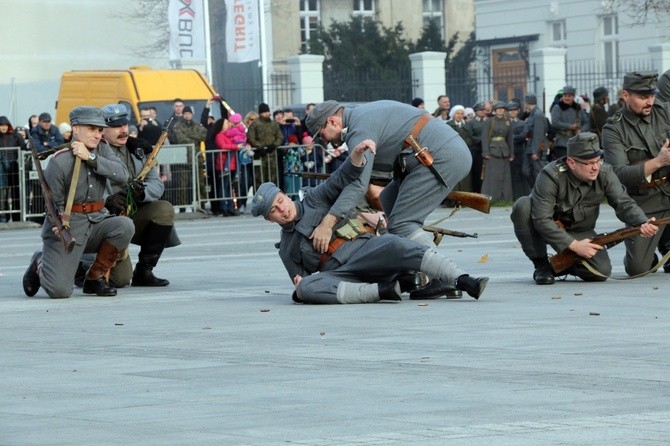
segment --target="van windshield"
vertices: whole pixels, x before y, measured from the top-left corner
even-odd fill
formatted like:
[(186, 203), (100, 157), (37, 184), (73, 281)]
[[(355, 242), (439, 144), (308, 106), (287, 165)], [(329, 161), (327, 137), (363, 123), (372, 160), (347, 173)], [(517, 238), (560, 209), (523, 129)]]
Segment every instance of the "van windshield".
[[(157, 112), (157, 121), (162, 124), (166, 123), (173, 114), (173, 101), (149, 101), (145, 102), (140, 102), (138, 105), (139, 110), (147, 108), (155, 107)], [(196, 122), (200, 122), (200, 118), (203, 110), (206, 105), (206, 100), (183, 100), (185, 106), (190, 106), (193, 112), (193, 120)], [(218, 107), (213, 106), (209, 113), (214, 115), (218, 119), (219, 112)], [(137, 117), (133, 117), (135, 122), (137, 122)]]

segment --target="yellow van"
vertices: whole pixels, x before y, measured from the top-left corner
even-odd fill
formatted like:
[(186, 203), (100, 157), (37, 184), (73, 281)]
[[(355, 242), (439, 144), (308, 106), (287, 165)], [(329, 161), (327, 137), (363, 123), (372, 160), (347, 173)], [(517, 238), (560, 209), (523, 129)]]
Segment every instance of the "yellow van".
[(131, 112), (131, 122), (137, 124), (140, 108), (156, 107), (159, 121), (164, 123), (172, 114), (172, 102), (178, 97), (193, 109), (194, 120), (198, 122), (206, 101), (215, 95), (214, 89), (199, 71), (188, 69), (162, 70), (138, 65), (127, 70), (110, 70), (72, 71), (62, 74), (58, 100), (56, 104), (56, 122), (69, 122), (69, 113), (73, 108), (83, 105), (102, 106), (112, 103), (123, 103)]

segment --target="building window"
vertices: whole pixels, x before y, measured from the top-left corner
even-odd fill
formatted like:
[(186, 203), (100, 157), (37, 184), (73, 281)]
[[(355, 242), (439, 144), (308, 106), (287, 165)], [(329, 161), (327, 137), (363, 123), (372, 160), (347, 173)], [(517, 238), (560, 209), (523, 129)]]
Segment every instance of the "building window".
[(550, 22), (551, 30), (550, 34), (551, 38), (551, 43), (553, 46), (564, 47), (567, 43), (566, 22), (564, 20), (560, 21)]
[(370, 18), (370, 19), (374, 18), (375, 12), (375, 4), (374, 0), (353, 0), (353, 16), (359, 16), (365, 18)]
[(443, 0), (423, 0), (423, 24), (424, 28), (429, 25), (430, 22), (433, 21), (437, 24), (440, 30), (441, 38), (445, 39), (444, 38), (444, 25), (443, 4)]
[(608, 78), (614, 78), (619, 77), (617, 72), (618, 48), (618, 20), (616, 15), (602, 16), (602, 31), (603, 57), (605, 68), (605, 73)]
[(301, 53), (309, 53), (309, 40), (318, 28), (320, 16), (319, 0), (300, 0), (300, 22), (301, 44)]

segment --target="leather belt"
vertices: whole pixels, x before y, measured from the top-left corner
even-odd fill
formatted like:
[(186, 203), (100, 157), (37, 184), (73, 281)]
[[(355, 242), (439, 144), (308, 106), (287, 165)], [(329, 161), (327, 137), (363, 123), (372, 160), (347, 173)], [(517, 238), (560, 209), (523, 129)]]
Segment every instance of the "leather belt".
[(336, 238), (330, 243), (326, 252), (322, 254), (319, 262), (318, 269), (321, 270), (322, 266), (326, 263), (335, 251), (343, 244), (348, 240), (341, 237)]
[(669, 181), (668, 176), (660, 178), (650, 181), (652, 182), (648, 182), (640, 183), (637, 187), (644, 188), (650, 188), (658, 186), (661, 186), (665, 184)]
[(414, 125), (410, 133), (404, 142), (403, 147), (404, 148), (410, 147), (411, 145), (409, 141), (409, 136), (411, 136), (417, 141), (419, 140), (418, 135), (426, 124), (433, 118), (430, 114), (426, 113), (420, 117)]
[(104, 207), (105, 203), (104, 199), (99, 201), (78, 203), (73, 203), (72, 208), (72, 213), (80, 213), (87, 214), (91, 213), (98, 212)]

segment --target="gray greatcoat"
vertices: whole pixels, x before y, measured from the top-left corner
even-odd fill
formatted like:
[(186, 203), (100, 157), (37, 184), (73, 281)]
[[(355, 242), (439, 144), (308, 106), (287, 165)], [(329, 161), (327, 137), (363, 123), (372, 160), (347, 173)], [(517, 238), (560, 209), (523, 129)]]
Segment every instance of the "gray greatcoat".
[[(72, 294), (75, 275), (82, 253), (96, 253), (103, 242), (108, 242), (120, 250), (125, 250), (135, 232), (133, 222), (127, 217), (112, 216), (105, 207), (99, 211), (91, 213), (71, 213), (70, 230), (76, 241), (75, 247), (71, 253), (65, 253), (61, 242), (52, 230), (54, 225), (47, 215), (42, 230), (43, 247), (42, 266), (40, 272), (40, 284), (52, 298), (68, 297)], [(125, 165), (116, 161), (110, 148), (105, 144), (101, 144), (93, 151), (97, 156), (95, 161), (82, 162), (73, 203), (95, 202), (102, 200), (107, 180), (117, 183), (126, 183), (130, 176)], [(73, 173), (75, 159), (69, 147), (53, 154), (44, 170), (44, 177), (51, 190), (55, 204), (60, 213), (64, 211)]]
[(513, 150), (514, 144), (512, 128), (509, 120), (492, 117), (487, 120), (482, 137), (482, 154), (484, 158), (484, 176), (482, 186), (482, 193), (490, 195), (494, 201), (513, 201), (513, 196), (511, 170), (509, 158), (513, 155)]
[[(666, 182), (657, 186), (641, 187), (643, 185), (649, 185), (648, 181), (663, 181), (662, 178), (670, 176), (670, 167), (666, 166), (656, 171), (648, 180), (644, 175), (644, 162), (657, 156), (666, 138), (670, 138), (670, 103), (657, 103), (653, 105), (651, 114), (643, 118), (636, 115), (625, 106), (616, 114), (608, 119), (608, 123), (603, 127), (603, 146), (605, 151), (604, 160), (611, 165), (630, 196), (634, 199), (649, 217), (663, 218), (670, 215), (670, 183)], [(628, 275), (634, 275), (649, 270), (654, 262), (654, 253), (657, 248), (662, 255), (670, 251), (670, 226), (664, 226), (655, 236), (648, 238), (636, 237), (626, 241), (626, 256), (624, 262)]]
[[(591, 182), (584, 182), (575, 177), (565, 163), (565, 157), (547, 164), (538, 176), (530, 196), (521, 198), (515, 203), (511, 216), (517, 237), (525, 254), (531, 259), (547, 258), (547, 243), (558, 252), (565, 250), (573, 240), (591, 238), (596, 235), (595, 228), (600, 209), (601, 202), (605, 199), (613, 207), (618, 218), (631, 227), (647, 222), (647, 218), (644, 213), (629, 196), (609, 165), (603, 164), (595, 181)], [(611, 273), (611, 264), (606, 250), (601, 250), (588, 263), (601, 273), (607, 276)], [(574, 274), (588, 281), (598, 281), (603, 279), (593, 274), (582, 265), (578, 265)], [(557, 219), (565, 226), (566, 230), (560, 229), (556, 223)]]
[(416, 160), (411, 149), (404, 149), (404, 141), (425, 111), (399, 102), (385, 100), (367, 103), (344, 111), (343, 120), (343, 141), (352, 149), (368, 138), (376, 143), (377, 155), (368, 151), (365, 155), (367, 162), (360, 176), (346, 186), (328, 213), (338, 217), (355, 207), (365, 195), (372, 171), (391, 172), (397, 160), (404, 164), (403, 178), (392, 181), (384, 190), (380, 198), (388, 221), (389, 232), (407, 237), (419, 231), (430, 213), (441, 204), (447, 195), (470, 170), (471, 160), (469, 149), (461, 137), (440, 119), (431, 117), (418, 136), (419, 145), (428, 147), (434, 159), (434, 165), (447, 183), (447, 188), (441, 185), (431, 171)]

